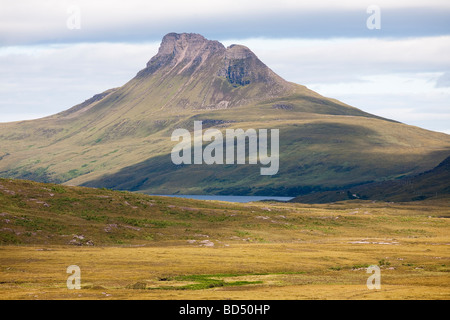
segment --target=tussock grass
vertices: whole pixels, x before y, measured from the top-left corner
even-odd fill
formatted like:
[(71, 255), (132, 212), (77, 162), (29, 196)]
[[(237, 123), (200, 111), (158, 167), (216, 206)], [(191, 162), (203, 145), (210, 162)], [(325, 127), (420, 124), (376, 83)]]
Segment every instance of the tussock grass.
[[(389, 203), (354, 200), (329, 204), (310, 205), (294, 203), (267, 202), (242, 204), (149, 196), (127, 192), (64, 186), (64, 192), (55, 192), (52, 185), (18, 180), (0, 179), (0, 299), (299, 299), (450, 299), (450, 266), (449, 245), (450, 223), (447, 199), (419, 201), (408, 203)], [(366, 286), (367, 275), (365, 268), (371, 265), (380, 265), (382, 290), (370, 291)], [(67, 290), (66, 267), (77, 264), (81, 269), (82, 290)]]

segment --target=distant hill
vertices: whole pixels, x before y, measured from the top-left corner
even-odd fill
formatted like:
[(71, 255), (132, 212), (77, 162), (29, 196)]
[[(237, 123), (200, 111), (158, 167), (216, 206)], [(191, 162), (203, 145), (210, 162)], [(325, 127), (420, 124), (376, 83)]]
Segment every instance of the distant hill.
[[(158, 52), (137, 75), (123, 86), (105, 91), (63, 112), (41, 119), (0, 124), (0, 176), (46, 182), (137, 191), (159, 194), (206, 194), (295, 196), (312, 192), (355, 186), (363, 183), (387, 180), (431, 170), (450, 153), (450, 136), (403, 124), (368, 113), (331, 98), (325, 97), (301, 85), (284, 80), (263, 63), (248, 47), (233, 44), (227, 48), (217, 41), (209, 40), (198, 34), (182, 33), (170, 33), (163, 38)], [(278, 174), (271, 176), (260, 176), (260, 166), (232, 164), (226, 165), (173, 165), (170, 153), (175, 144), (171, 139), (172, 131), (177, 128), (192, 130), (194, 120), (202, 120), (205, 124), (204, 129), (211, 127), (221, 129), (280, 129), (280, 162)], [(106, 74), (110, 70), (97, 70)]]
[(313, 193), (306, 195), (299, 196), (291, 200), (291, 202), (312, 203), (325, 203), (353, 199), (376, 200), (402, 202), (413, 201), (435, 198), (446, 198), (450, 200), (450, 157), (448, 157), (433, 169), (420, 174), (409, 177), (404, 177), (399, 179), (382, 182), (365, 184), (351, 188), (322, 192)]

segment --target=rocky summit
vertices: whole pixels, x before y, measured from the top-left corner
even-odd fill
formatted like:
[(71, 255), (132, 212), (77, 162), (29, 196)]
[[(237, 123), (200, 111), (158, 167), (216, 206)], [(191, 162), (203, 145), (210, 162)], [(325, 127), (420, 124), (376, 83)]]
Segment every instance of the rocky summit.
[[(41, 119), (0, 124), (0, 177), (20, 178), (39, 181), (137, 191), (158, 194), (198, 194), (294, 196), (320, 191), (326, 191), (411, 176), (434, 168), (450, 154), (450, 136), (407, 125), (371, 114), (334, 99), (325, 97), (301, 85), (284, 80), (269, 68), (247, 47), (237, 44), (226, 47), (217, 41), (209, 40), (198, 34), (188, 33), (168, 33), (163, 38), (158, 52), (136, 76), (122, 86), (102, 92), (67, 110)], [(279, 170), (273, 176), (261, 176), (259, 166), (233, 164), (174, 165), (171, 160), (171, 151), (174, 146), (171, 135), (174, 130), (180, 128), (191, 130), (195, 121), (202, 121), (204, 129), (213, 128), (223, 131), (230, 129), (279, 129)]]
[[(163, 38), (158, 53), (147, 64), (146, 68), (138, 73), (137, 78), (144, 79), (151, 77), (159, 77), (159, 85), (168, 87), (167, 94), (170, 94), (171, 85), (173, 77), (182, 78), (183, 83), (172, 96), (167, 105), (171, 107), (194, 108), (224, 108), (242, 105), (254, 101), (258, 101), (295, 91), (295, 85), (289, 83), (278, 76), (263, 63), (257, 57), (250, 49), (241, 45), (232, 45), (226, 48), (218, 41), (209, 40), (198, 34), (180, 34), (170, 33)], [(184, 95), (193, 90), (199, 90), (198, 99), (182, 99)], [(198, 81), (201, 79), (208, 79), (208, 81)]]

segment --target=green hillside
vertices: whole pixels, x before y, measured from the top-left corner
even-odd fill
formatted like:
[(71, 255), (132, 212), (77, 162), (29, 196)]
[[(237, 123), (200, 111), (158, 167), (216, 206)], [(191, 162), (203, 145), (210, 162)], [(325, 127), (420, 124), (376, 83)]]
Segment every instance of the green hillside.
[[(92, 188), (63, 186), (56, 184), (47, 184), (24, 180), (0, 179), (0, 244), (17, 245), (68, 245), (79, 246), (158, 245), (164, 246), (172, 242), (197, 246), (223, 246), (227, 243), (274, 243), (297, 242), (300, 236), (302, 240), (315, 240), (330, 237), (388, 237), (398, 235), (398, 230), (405, 228), (414, 234), (413, 228), (424, 229), (422, 221), (431, 215), (439, 221), (448, 216), (447, 204), (448, 198), (435, 201), (422, 201), (396, 206), (381, 202), (375, 204), (358, 200), (328, 205), (308, 205), (278, 202), (266, 202), (236, 203), (216, 201), (205, 201), (171, 197), (151, 196), (139, 193)], [(376, 216), (387, 216), (388, 220), (373, 218), (368, 212)], [(403, 218), (408, 216), (415, 216), (413, 220)], [(445, 230), (435, 230), (437, 235)], [(391, 223), (398, 224), (393, 230)], [(416, 231), (423, 236), (424, 231)]]
[[(235, 45), (226, 48), (217, 41), (210, 41), (197, 34), (168, 34), (163, 39), (159, 51), (135, 77), (121, 87), (105, 91), (68, 110), (52, 116), (36, 120), (0, 124), (0, 176), (46, 182), (129, 190), (163, 194), (217, 194), (296, 195), (314, 191), (327, 190), (424, 172), (434, 167), (450, 154), (450, 136), (410, 126), (369, 114), (338, 101), (324, 97), (300, 85), (286, 81), (274, 73), (245, 46)], [(192, 129), (194, 120), (204, 120), (204, 128), (214, 127), (223, 131), (229, 128), (280, 129), (280, 170), (275, 176), (260, 176), (260, 165), (194, 165), (176, 166), (171, 162), (170, 153), (175, 144), (170, 138), (174, 128)]]
[[(152, 299), (156, 300), (193, 299), (227, 299), (240, 300), (263, 299), (448, 299), (450, 292), (448, 287), (450, 266), (448, 252), (450, 214), (448, 210), (448, 198), (401, 203), (392, 203), (355, 200), (329, 204), (311, 204), (272, 202), (235, 203), (152, 196), (124, 191), (66, 186), (0, 178), (0, 300), (15, 299)], [(382, 273), (382, 290), (368, 290), (366, 267), (378, 265)], [(68, 266), (74, 265), (81, 269), (80, 291), (67, 288)]]
[(436, 167), (430, 170), (417, 175), (381, 182), (365, 184), (345, 189), (312, 193), (310, 194), (299, 196), (291, 200), (292, 202), (313, 203), (325, 203), (353, 199), (375, 200), (403, 202), (423, 200), (426, 199), (446, 199), (447, 202), (450, 194), (450, 156)]

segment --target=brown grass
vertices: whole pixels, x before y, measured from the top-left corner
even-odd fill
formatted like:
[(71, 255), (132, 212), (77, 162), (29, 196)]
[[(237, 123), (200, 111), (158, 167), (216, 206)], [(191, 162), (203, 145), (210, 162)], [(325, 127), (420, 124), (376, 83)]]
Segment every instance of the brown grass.
[[(449, 211), (447, 199), (406, 203), (391, 203), (364, 201), (349, 201), (331, 204), (313, 205), (286, 203), (257, 203), (237, 204), (213, 201), (199, 201), (76, 187), (66, 187), (3, 179), (0, 183), (0, 269), (0, 299), (367, 299), (450, 299)], [(370, 265), (379, 265), (381, 269), (381, 290), (369, 290), (366, 285), (367, 278), (366, 267)], [(78, 265), (81, 269), (81, 290), (69, 290), (66, 285), (68, 265)], [(84, 239), (74, 238), (83, 235)]]

